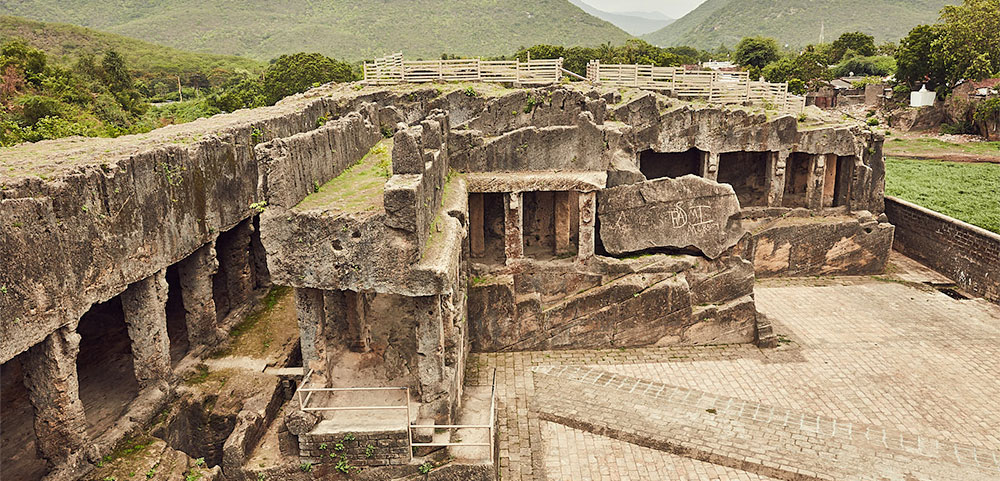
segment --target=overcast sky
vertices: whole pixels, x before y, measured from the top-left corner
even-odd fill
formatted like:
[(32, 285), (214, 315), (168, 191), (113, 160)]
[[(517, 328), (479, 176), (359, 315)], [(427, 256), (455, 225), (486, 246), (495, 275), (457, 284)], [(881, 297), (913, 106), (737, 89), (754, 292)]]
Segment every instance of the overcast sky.
[(706, 0), (582, 0), (586, 3), (598, 9), (610, 12), (635, 11), (659, 11), (672, 18), (679, 18), (705, 1)]

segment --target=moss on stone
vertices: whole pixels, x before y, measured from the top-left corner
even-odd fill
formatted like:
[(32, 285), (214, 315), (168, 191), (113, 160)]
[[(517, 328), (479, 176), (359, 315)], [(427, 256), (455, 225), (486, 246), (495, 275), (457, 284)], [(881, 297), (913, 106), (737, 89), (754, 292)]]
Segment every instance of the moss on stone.
[(377, 144), (359, 161), (336, 177), (319, 187), (316, 191), (305, 198), (294, 209), (299, 211), (312, 210), (322, 210), (327, 213), (338, 215), (374, 211), (382, 209), (385, 183), (392, 174), (392, 162), (391, 158), (393, 143), (392, 139), (385, 139)]

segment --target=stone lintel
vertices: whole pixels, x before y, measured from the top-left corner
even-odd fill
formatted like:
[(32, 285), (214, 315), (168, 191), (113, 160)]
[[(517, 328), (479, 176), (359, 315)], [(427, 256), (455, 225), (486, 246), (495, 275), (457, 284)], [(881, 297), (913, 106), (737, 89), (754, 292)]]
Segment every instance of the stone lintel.
[(607, 184), (607, 171), (580, 171), (578, 172), (534, 172), (500, 173), (491, 172), (485, 173), (471, 173), (465, 174), (469, 192), (490, 193), (557, 191), (573, 191), (588, 192), (603, 189)]

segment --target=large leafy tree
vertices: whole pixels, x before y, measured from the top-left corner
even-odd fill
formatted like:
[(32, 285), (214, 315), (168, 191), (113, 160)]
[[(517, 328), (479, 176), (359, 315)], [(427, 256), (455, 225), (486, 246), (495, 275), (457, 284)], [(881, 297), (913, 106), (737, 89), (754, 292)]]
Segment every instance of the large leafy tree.
[(744, 37), (737, 46), (734, 57), (737, 63), (743, 67), (761, 69), (773, 62), (779, 60), (779, 48), (775, 39), (766, 37)]
[(940, 24), (916, 26), (901, 42), (895, 55), (897, 62), (897, 79), (915, 88), (926, 82), (929, 88), (944, 87), (945, 92), (964, 79), (976, 80), (995, 75), (1000, 75), (1000, 23), (1000, 0), (966, 0), (962, 5), (946, 6), (942, 11)]
[(274, 103), (285, 97), (328, 82), (344, 82), (356, 80), (357, 76), (350, 64), (335, 60), (318, 53), (307, 53), (302, 52), (290, 55), (282, 55), (271, 64), (265, 72), (263, 90), (268, 103)]
[(831, 63), (839, 63), (848, 51), (853, 51), (857, 54), (863, 56), (872, 56), (876, 54), (876, 49), (874, 37), (860, 32), (846, 32), (839, 37), (832, 45), (829, 54)]

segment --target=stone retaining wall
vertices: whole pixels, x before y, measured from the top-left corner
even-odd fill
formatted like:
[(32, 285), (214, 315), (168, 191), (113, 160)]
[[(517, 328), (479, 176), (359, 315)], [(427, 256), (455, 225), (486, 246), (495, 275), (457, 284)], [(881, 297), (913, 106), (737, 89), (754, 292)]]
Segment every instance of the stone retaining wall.
[(897, 198), (886, 196), (885, 211), (891, 223), (896, 226), (893, 248), (898, 251), (923, 263), (949, 277), (964, 289), (995, 302), (1000, 302), (1000, 235)]
[(300, 455), (307, 458), (314, 458), (321, 462), (335, 463), (344, 458), (351, 466), (375, 466), (406, 465), (410, 460), (408, 432), (404, 429), (396, 431), (384, 431), (356, 433), (307, 434), (299, 436)]

